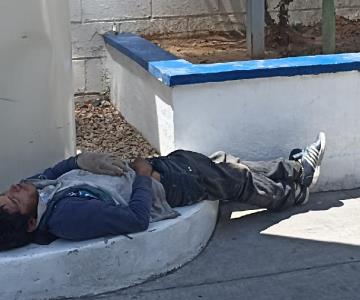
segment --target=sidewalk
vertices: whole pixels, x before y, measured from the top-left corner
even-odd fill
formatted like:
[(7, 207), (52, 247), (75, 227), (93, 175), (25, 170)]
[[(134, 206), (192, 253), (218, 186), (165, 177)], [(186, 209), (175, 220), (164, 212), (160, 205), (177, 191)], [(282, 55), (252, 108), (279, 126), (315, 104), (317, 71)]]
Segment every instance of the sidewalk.
[[(360, 271), (360, 190), (355, 190), (312, 194), (308, 205), (280, 213), (270, 213), (266, 211), (256, 211), (251, 214), (244, 215), (250, 211), (244, 211), (244, 207), (226, 204), (221, 207), (219, 221), (213, 237), (203, 252), (194, 260), (173, 273), (141, 285), (105, 295), (82, 298), (87, 300), (114, 299), (224, 299), (249, 299), (253, 300), (272, 299), (359, 299), (360, 295), (359, 275)], [(242, 217), (230, 219), (232, 211), (234, 215)]]

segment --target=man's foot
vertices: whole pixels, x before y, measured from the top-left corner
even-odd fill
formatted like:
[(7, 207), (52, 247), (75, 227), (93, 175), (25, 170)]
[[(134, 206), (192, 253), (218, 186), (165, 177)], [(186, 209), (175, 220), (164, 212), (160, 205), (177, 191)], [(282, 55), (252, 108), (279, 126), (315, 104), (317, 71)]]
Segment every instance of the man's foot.
[(305, 187), (311, 188), (317, 183), (320, 173), (320, 167), (325, 151), (326, 137), (324, 132), (320, 132), (317, 137), (317, 140), (303, 150), (295, 149), (291, 151), (289, 159), (298, 161), (302, 164), (303, 172), (301, 182)]

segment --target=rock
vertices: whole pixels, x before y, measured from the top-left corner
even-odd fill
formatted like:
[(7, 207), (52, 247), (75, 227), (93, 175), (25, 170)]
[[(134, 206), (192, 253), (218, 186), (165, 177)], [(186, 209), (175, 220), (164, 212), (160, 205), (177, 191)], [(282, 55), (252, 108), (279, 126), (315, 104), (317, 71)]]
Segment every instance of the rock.
[(76, 127), (77, 137), (77, 149), (83, 151), (106, 152), (113, 153), (123, 158), (129, 159), (138, 156), (146, 157), (158, 155), (157, 151), (147, 142), (137, 130), (125, 121), (120, 112), (115, 109), (109, 101), (103, 101), (94, 104), (90, 101), (75, 104)]

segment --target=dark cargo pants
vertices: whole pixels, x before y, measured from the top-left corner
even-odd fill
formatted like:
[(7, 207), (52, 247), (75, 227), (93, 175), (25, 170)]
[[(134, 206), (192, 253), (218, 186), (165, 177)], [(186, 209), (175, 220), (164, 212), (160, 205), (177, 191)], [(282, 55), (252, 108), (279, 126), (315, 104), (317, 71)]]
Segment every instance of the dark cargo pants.
[(224, 152), (217, 152), (210, 157), (194, 152), (182, 150), (177, 150), (165, 156), (150, 159), (150, 161), (156, 171), (160, 173), (162, 183), (166, 192), (167, 200), (172, 207), (188, 205), (201, 200), (218, 200), (237, 201), (257, 206), (274, 210), (280, 210), (294, 205), (296, 197), (300, 190), (300, 186), (299, 181), (301, 173), (301, 166), (298, 162), (281, 159), (269, 161), (260, 161), (256, 162), (242, 161), (238, 158)]

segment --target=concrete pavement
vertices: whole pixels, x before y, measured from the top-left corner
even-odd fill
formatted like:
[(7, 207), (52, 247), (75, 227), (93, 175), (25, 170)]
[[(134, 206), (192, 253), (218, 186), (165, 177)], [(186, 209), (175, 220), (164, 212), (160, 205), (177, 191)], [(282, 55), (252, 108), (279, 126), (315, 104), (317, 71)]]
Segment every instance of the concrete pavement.
[(245, 206), (229, 204), (221, 206), (219, 221), (213, 237), (206, 248), (196, 259), (174, 272), (165, 276), (134, 287), (102, 295), (85, 297), (86, 300), (145, 299), (252, 299), (360, 299), (360, 286), (359, 282), (360, 266), (360, 189), (344, 191), (312, 194), (308, 205), (279, 213), (272, 213), (265, 211), (250, 211)]

